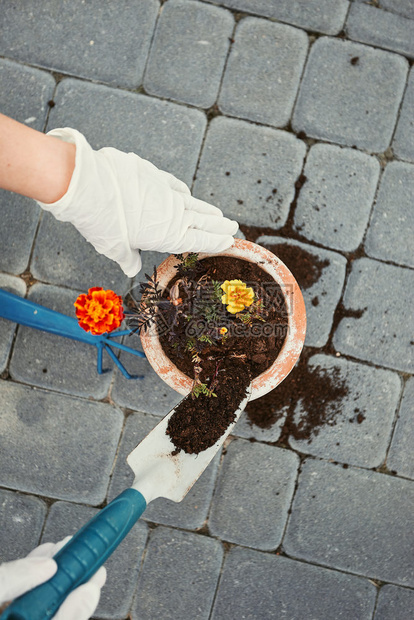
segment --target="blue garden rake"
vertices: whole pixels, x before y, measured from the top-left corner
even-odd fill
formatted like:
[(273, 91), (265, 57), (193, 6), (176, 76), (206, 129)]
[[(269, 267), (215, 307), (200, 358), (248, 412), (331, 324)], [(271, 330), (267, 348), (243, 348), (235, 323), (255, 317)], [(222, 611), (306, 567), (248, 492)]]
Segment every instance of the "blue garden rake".
[(115, 331), (109, 334), (93, 335), (83, 330), (76, 319), (50, 309), (31, 301), (4, 290), (0, 288), (0, 317), (7, 319), (16, 323), (92, 345), (97, 347), (97, 370), (100, 375), (104, 372), (102, 364), (103, 360), (103, 351), (105, 350), (118, 368), (127, 379), (138, 378), (144, 378), (141, 376), (131, 375), (122, 364), (112, 349), (112, 347), (132, 354), (142, 358), (146, 357), (144, 353), (133, 349), (121, 343), (114, 341), (115, 338), (130, 334), (131, 330)]

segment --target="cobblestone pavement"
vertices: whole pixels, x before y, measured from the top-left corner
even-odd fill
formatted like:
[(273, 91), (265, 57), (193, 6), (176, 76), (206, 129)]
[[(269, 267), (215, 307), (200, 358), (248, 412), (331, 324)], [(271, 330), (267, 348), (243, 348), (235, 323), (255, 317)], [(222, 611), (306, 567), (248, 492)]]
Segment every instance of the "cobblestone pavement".
[[(107, 145), (136, 152), (190, 184), (195, 195), (214, 204), (255, 231), (248, 237), (261, 243), (297, 246), (327, 263), (320, 279), (307, 290), (309, 364), (336, 370), (350, 387), (336, 425), (324, 427), (312, 443), (294, 439), (277, 446), (280, 425), (266, 432), (240, 420), (224, 455), (219, 455), (181, 504), (157, 499), (108, 562), (108, 579), (95, 618), (105, 619), (162, 620), (173, 619), (406, 620), (414, 618), (413, 510), (414, 506), (414, 343), (412, 310), (414, 299), (414, 3), (410, 0), (167, 0), (17, 2), (2, 0), (0, 11), (0, 110), (40, 131), (67, 125), (81, 130), (96, 149)], [(56, 541), (75, 530), (132, 481), (124, 457), (180, 398), (154, 374), (146, 360), (123, 356), (128, 369), (145, 378), (128, 382), (111, 365), (101, 377), (95, 371), (95, 353), (89, 347), (0, 320), (0, 561), (21, 557), (43, 540)], [(59, 223), (26, 198), (0, 192), (0, 286), (70, 315), (74, 298), (91, 286), (105, 286), (124, 294), (131, 283), (114, 263), (95, 253), (71, 225)], [(144, 271), (165, 257), (151, 253), (144, 256)], [(363, 415), (361, 424), (345, 424), (356, 406)]]

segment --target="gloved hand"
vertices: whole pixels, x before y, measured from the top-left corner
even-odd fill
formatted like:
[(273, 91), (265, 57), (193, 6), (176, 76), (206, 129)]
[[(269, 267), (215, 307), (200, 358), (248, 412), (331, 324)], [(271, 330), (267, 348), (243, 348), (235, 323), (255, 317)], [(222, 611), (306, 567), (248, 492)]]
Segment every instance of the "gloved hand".
[(81, 133), (71, 128), (54, 129), (47, 134), (76, 145), (76, 164), (69, 187), (65, 195), (53, 204), (38, 203), (42, 208), (51, 212), (58, 220), (71, 222), (86, 239), (101, 253), (119, 263), (126, 275), (133, 277), (141, 268), (139, 249), (173, 253), (190, 252), (220, 252), (231, 246), (238, 227), (237, 222), (225, 218), (219, 209), (207, 203), (192, 197), (188, 187), (169, 173), (160, 170), (152, 164), (133, 153), (125, 153), (111, 147), (94, 151)]
[[(43, 544), (29, 553), (27, 557), (0, 565), (0, 606), (4, 603), (12, 600), (50, 579), (55, 573), (57, 569), (57, 563), (51, 558), (70, 540), (70, 536), (56, 544), (50, 543)], [(100, 591), (106, 580), (106, 569), (102, 566), (88, 582), (80, 586), (70, 593), (54, 616), (52, 620), (87, 620), (94, 612), (98, 604), (100, 596)]]

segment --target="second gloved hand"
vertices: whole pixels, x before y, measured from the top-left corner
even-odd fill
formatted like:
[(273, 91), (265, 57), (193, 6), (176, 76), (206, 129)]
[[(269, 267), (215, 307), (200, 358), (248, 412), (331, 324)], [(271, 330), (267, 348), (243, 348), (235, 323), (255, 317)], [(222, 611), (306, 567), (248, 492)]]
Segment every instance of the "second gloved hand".
[[(46, 543), (41, 545), (30, 552), (27, 557), (0, 565), (0, 604), (14, 599), (50, 579), (55, 573), (57, 569), (57, 564), (52, 558), (71, 538), (70, 536), (56, 544)], [(101, 567), (89, 581), (72, 591), (59, 608), (52, 620), (87, 620), (95, 611), (99, 601), (101, 589), (106, 581), (106, 567)]]
[(51, 131), (47, 134), (76, 145), (76, 160), (75, 169), (67, 192), (61, 199), (52, 204), (39, 203), (41, 207), (51, 212), (58, 220), (71, 222), (96, 250), (117, 262), (129, 277), (136, 275), (142, 265), (138, 250), (154, 250), (173, 253), (190, 252), (220, 252), (231, 246), (238, 227), (237, 222), (225, 218), (218, 208), (192, 197), (188, 187), (169, 173), (160, 170), (149, 162), (132, 153), (125, 153), (110, 147), (94, 151), (83, 135), (74, 129), (65, 128)]

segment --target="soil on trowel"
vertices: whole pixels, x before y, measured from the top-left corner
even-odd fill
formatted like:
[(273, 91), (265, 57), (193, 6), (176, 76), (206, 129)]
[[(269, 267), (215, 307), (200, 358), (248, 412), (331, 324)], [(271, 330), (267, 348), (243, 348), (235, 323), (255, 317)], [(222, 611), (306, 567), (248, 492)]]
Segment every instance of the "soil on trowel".
[[(269, 428), (288, 412), (278, 443), (285, 444), (289, 436), (297, 440), (306, 440), (310, 443), (313, 437), (317, 435), (321, 427), (327, 424), (334, 425), (337, 417), (341, 410), (342, 400), (348, 395), (348, 388), (345, 381), (341, 378), (338, 368), (327, 370), (317, 366), (310, 368), (307, 363), (308, 355), (302, 353), (302, 358), (286, 379), (274, 390), (261, 398), (249, 403), (246, 408), (247, 417), (250, 423), (264, 429)], [(298, 404), (300, 404), (302, 411), (299, 421), (295, 412)]]
[(189, 395), (177, 406), (169, 421), (166, 432), (169, 436), (176, 449), (172, 454), (176, 454), (181, 450), (189, 454), (197, 454), (215, 444), (225, 432), (229, 426), (235, 419), (235, 414), (241, 402), (246, 395), (246, 391), (251, 381), (250, 374), (246, 364), (237, 359), (228, 358), (221, 361), (217, 370), (217, 385), (214, 389), (215, 396), (209, 396), (202, 394), (195, 398)]

